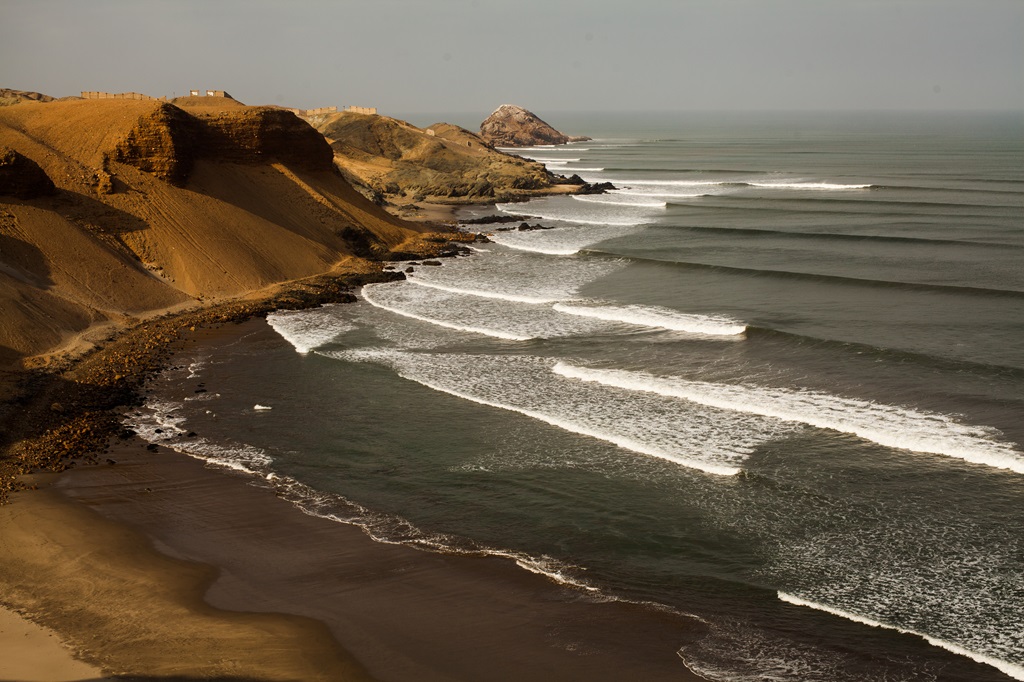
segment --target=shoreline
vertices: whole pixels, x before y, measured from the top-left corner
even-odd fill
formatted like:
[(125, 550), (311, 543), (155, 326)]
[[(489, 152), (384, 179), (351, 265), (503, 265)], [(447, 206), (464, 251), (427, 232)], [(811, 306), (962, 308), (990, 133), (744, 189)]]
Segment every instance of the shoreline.
[[(18, 435), (38, 436), (19, 444), (16, 472), (5, 459), (7, 481), (14, 490), (9, 504), (0, 505), (0, 536), (6, 541), (0, 564), (0, 609), (19, 612), (56, 632), (79, 659), (107, 673), (135, 675), (155, 672), (202, 677), (228, 674), (249, 679), (520, 679), (526, 673), (613, 680), (641, 669), (646, 679), (696, 680), (675, 652), (700, 630), (692, 620), (624, 602), (603, 602), (520, 568), (510, 559), (439, 554), (376, 542), (356, 527), (309, 515), (238, 475), (215, 470), (183, 454), (153, 448), (123, 428), (117, 412), (138, 403), (147, 379), (169, 364), (174, 353), (226, 324), (264, 315), (270, 310), (349, 300), (348, 286), (401, 276), (379, 271), (326, 275), (277, 286), (274, 292), (148, 320), (119, 333), (98, 348), (63, 363), (63, 371), (34, 376), (29, 396), (6, 407), (25, 411)], [(24, 475), (25, 468), (64, 473)], [(265, 661), (250, 652), (275, 652)], [(305, 556), (307, 563), (297, 567), (294, 556)], [(205, 645), (194, 649), (197, 635)]]

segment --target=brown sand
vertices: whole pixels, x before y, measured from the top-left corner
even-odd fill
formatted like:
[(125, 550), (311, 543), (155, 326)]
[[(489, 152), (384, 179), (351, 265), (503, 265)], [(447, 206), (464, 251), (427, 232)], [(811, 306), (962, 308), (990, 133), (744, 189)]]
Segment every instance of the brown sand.
[(0, 680), (17, 680), (21, 682), (70, 682), (82, 680), (92, 680), (101, 678), (101, 670), (77, 660), (69, 649), (65, 647), (53, 631), (35, 624), (11, 610), (0, 608)]
[[(24, 537), (12, 538), (18, 554), (39, 553), (36, 565), (15, 565), (13, 574), (34, 577), (18, 594), (39, 594), (36, 610), (76, 644), (91, 647), (86, 657), (118, 671), (167, 670), (177, 660), (177, 674), (208, 674), (215, 669), (240, 674), (250, 652), (273, 651), (274, 668), (260, 668), (268, 679), (311, 662), (343, 669), (345, 660), (328, 646), (312, 621), (322, 622), (371, 676), (385, 680), (520, 680), (524, 679), (651, 680), (695, 680), (674, 652), (700, 629), (687, 619), (630, 604), (594, 601), (583, 594), (526, 572), (506, 560), (442, 555), (373, 542), (357, 528), (308, 515), (242, 476), (207, 468), (200, 462), (172, 452), (150, 453), (135, 440), (111, 453), (115, 466), (82, 467), (62, 474), (50, 491), (17, 494), (15, 504), (0, 510), (5, 519), (17, 513)], [(11, 580), (10, 557), (0, 564), (0, 585)], [(299, 648), (289, 637), (304, 627), (308, 632)], [(294, 616), (261, 616), (231, 611), (290, 614)], [(143, 537), (172, 558), (155, 555)], [(205, 631), (199, 651), (195, 628)], [(205, 587), (206, 605), (197, 599)], [(304, 672), (299, 679), (321, 679)]]
[(213, 567), (174, 559), (155, 552), (148, 539), (120, 524), (110, 522), (50, 489), (18, 494), (13, 503), (0, 508), (0, 600), (32, 614), (33, 619), (62, 633), (83, 659), (111, 673), (142, 675), (235, 676), (271, 680), (314, 680), (367, 679), (361, 668), (340, 650), (322, 624), (300, 617), (226, 612), (203, 603), (201, 593), (217, 574)]

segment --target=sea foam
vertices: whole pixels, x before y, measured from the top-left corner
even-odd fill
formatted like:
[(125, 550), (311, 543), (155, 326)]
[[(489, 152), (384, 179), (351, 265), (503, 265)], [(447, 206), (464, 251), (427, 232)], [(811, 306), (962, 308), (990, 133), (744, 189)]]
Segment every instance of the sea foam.
[(334, 306), (325, 306), (317, 309), (289, 311), (274, 311), (267, 315), (267, 322), (279, 335), (293, 345), (296, 351), (303, 355), (320, 346), (330, 342), (345, 332), (355, 329), (355, 325), (333, 313)]
[(951, 652), (994, 667), (1009, 676), (1017, 680), (1024, 680), (1024, 666), (1019, 665), (966, 649), (956, 644), (915, 631), (888, 624), (859, 615), (817, 603), (780, 591), (776, 593), (780, 600), (795, 605), (814, 609), (869, 626), (888, 629), (920, 637), (934, 646), (942, 648)]
[(562, 300), (559, 298), (548, 298), (515, 294), (510, 294), (467, 287), (457, 287), (430, 281), (417, 277), (410, 277), (406, 279), (411, 284), (453, 293), (493, 299), (524, 303), (532, 305), (549, 304)]
[(992, 428), (961, 424), (947, 415), (835, 396), (815, 391), (721, 384), (655, 376), (648, 373), (609, 369), (591, 369), (558, 362), (553, 371), (563, 376), (629, 390), (647, 392), (683, 399), (705, 405), (850, 433), (883, 446), (962, 459), (974, 463), (1024, 474), (1024, 454), (1010, 443), (998, 440), (999, 432)]
[(656, 306), (626, 305), (584, 305), (576, 303), (557, 303), (552, 307), (557, 311), (568, 314), (647, 327), (686, 332), (696, 334), (719, 336), (735, 336), (745, 333), (746, 326), (728, 318), (684, 313)]
[(507, 340), (526, 341), (534, 338), (527, 335), (447, 321), (414, 312), (396, 305), (391, 305), (375, 295), (372, 288), (384, 285), (365, 285), (362, 290), (362, 298), (369, 304), (392, 313), (431, 324), (459, 331), (479, 334)]
[(566, 380), (551, 371), (553, 360), (545, 358), (515, 355), (422, 354), (383, 349), (362, 349), (347, 351), (329, 351), (327, 355), (341, 360), (378, 363), (389, 366), (401, 376), (431, 389), (482, 405), (520, 414), (569, 432), (597, 439), (634, 453), (669, 461), (684, 467), (716, 475), (734, 475), (740, 472), (742, 462), (762, 443), (792, 429), (779, 422), (750, 415), (741, 415), (699, 405), (683, 403), (655, 395), (641, 397), (627, 391), (611, 391)]

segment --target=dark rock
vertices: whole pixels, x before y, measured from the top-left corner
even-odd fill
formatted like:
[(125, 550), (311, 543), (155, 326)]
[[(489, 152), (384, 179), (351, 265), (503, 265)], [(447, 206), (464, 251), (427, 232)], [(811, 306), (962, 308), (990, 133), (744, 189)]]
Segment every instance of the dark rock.
[(465, 225), (496, 224), (506, 223), (521, 222), (527, 219), (527, 216), (515, 215), (497, 215), (493, 216), (489, 216), (464, 220), (460, 220), (458, 224)]
[(497, 109), (481, 124), (480, 136), (490, 144), (496, 146), (518, 147), (540, 145), (559, 145), (574, 141), (581, 141), (591, 139), (584, 137), (571, 137), (558, 131), (531, 112), (519, 106), (506, 104)]
[(440, 261), (436, 260), (424, 260), (421, 265), (428, 266), (441, 266), (442, 264)]
[(604, 183), (585, 184), (578, 190), (577, 194), (603, 194), (610, 190), (618, 189), (610, 182), (602, 182)]

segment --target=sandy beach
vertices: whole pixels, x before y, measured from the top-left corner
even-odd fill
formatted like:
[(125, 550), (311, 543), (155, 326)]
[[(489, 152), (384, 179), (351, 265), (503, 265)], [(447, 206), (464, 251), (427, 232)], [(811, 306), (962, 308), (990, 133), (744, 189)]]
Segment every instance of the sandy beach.
[(16, 493), (11, 504), (0, 508), (0, 598), (62, 634), (84, 660), (109, 673), (176, 675), (203, 678), (229, 674), (247, 679), (517, 680), (525, 678), (616, 680), (636, 676), (653, 680), (693, 680), (674, 651), (688, 638), (701, 631), (690, 620), (624, 603), (600, 603), (500, 559), (448, 556), (375, 542), (353, 527), (308, 515), (237, 474), (212, 469), (177, 452), (151, 452), (133, 439), (109, 454), (118, 464), (82, 467), (40, 480), (41, 490)]

